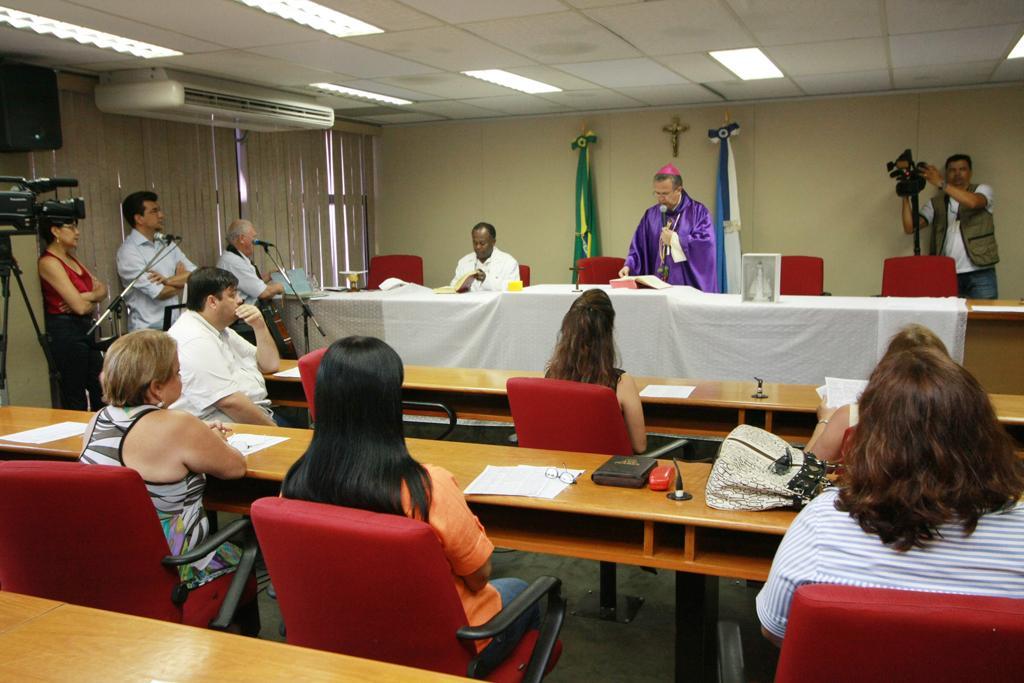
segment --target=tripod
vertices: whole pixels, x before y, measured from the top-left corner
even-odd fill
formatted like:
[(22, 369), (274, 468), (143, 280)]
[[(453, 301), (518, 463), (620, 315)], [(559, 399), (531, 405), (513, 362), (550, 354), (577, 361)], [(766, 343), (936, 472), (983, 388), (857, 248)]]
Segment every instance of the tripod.
[(60, 376), (55, 364), (46, 334), (41, 330), (28, 297), (21, 277), (22, 272), (14, 258), (9, 234), (0, 234), (0, 295), (3, 301), (3, 313), (2, 330), (0, 330), (0, 405), (10, 405), (7, 377), (7, 366), (9, 334), (10, 279), (12, 272), (16, 280), (24, 303), (47, 363), (51, 387), (59, 392)]

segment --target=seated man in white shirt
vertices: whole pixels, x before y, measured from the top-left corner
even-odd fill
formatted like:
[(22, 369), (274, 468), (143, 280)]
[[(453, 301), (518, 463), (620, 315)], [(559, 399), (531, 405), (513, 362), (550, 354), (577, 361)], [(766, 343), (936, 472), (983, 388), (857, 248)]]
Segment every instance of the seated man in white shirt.
[[(128, 325), (130, 331), (148, 328), (163, 329), (165, 307), (178, 304), (185, 282), (196, 265), (188, 259), (180, 248), (175, 244), (170, 246), (139, 280), (125, 298), (130, 310)], [(116, 256), (116, 263), (119, 276), (125, 286), (140, 274), (146, 266), (165, 244), (157, 235), (164, 229), (164, 214), (158, 202), (158, 195), (149, 191), (140, 191), (128, 195), (122, 202), (122, 213), (126, 224), (132, 229), (118, 250)]]
[(451, 286), (456, 287), (465, 276), (471, 273), (476, 273), (469, 291), (504, 291), (509, 281), (520, 280), (519, 267), (515, 258), (495, 247), (496, 231), (493, 225), (481, 221), (472, 229), (471, 233), (474, 252), (462, 257), (457, 264)]
[[(170, 408), (185, 410), (205, 420), (253, 424), (289, 426), (276, 419), (271, 409), (262, 373), (277, 371), (280, 361), (278, 351), (260, 311), (252, 305), (242, 303), (237, 290), (238, 279), (223, 269), (206, 267), (195, 270), (188, 280), (187, 309), (168, 332), (177, 341), (182, 383), (182, 395)], [(253, 328), (257, 341), (255, 346), (241, 338), (229, 325), (237, 319), (242, 319)]]
[(269, 273), (261, 274), (253, 261), (254, 251), (254, 243), (257, 238), (257, 231), (250, 221), (243, 219), (236, 219), (229, 226), (227, 237), (228, 246), (217, 262), (217, 267), (232, 273), (238, 280), (237, 289), (245, 304), (255, 304), (261, 300), (267, 300), (284, 293), (283, 284), (272, 282)]

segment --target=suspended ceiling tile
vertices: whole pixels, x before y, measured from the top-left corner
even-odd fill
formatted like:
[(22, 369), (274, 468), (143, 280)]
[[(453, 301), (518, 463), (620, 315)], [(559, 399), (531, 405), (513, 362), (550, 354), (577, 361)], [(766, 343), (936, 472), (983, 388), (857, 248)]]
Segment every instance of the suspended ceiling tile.
[(790, 76), (865, 71), (888, 68), (885, 39), (881, 38), (868, 38), (829, 42), (811, 43), (765, 48), (765, 52), (773, 62)]
[(320, 3), (387, 31), (397, 31), (436, 26), (441, 23), (435, 18), (406, 6), (410, 3), (403, 3), (396, 0), (318, 0)]
[(1007, 81), (1024, 81), (1024, 57), (1011, 60), (1003, 60), (995, 70), (991, 78), (992, 81), (1000, 82)]
[(435, 72), (434, 68), (341, 40), (331, 38), (305, 43), (279, 45), (252, 49), (251, 52), (327, 71), (349, 74), (357, 78), (374, 78), (384, 76), (397, 76)]
[(513, 67), (533, 64), (531, 60), (494, 45), (464, 30), (448, 26), (434, 28), (357, 37), (350, 39), (354, 43), (445, 70), (458, 71), (477, 69)]
[(663, 66), (649, 59), (637, 58), (638, 59), (611, 60), (574, 64), (559, 64), (559, 68), (602, 86), (614, 88), (622, 87), (678, 84), (686, 82), (684, 78)]
[(231, 50), (222, 52), (196, 54), (150, 60), (148, 66), (161, 66), (200, 72), (220, 77), (271, 85), (306, 85), (310, 83), (340, 78), (339, 76), (328, 71), (314, 69), (238, 50)]
[(740, 19), (763, 46), (883, 36), (880, 7), (878, 2), (851, 2), (847, 0), (727, 0)]
[(516, 0), (512, 2), (505, 0), (403, 0), (406, 4), (450, 23), (457, 24), (503, 18), (556, 12), (566, 8), (559, 0)]
[[(360, 115), (364, 115), (368, 110), (381, 108), (379, 105), (372, 102), (343, 97), (327, 95), (314, 95), (315, 101), (319, 104), (330, 107), (336, 111), (351, 112), (360, 112)], [(294, 88), (293, 90), (307, 96), (311, 94), (308, 90)], [(388, 111), (394, 111), (389, 108), (384, 108)]]
[(752, 37), (722, 3), (703, 0), (658, 0), (632, 5), (586, 10), (585, 13), (644, 52), (651, 55), (667, 55), (752, 46), (754, 42)]
[(1008, 25), (893, 36), (889, 37), (893, 68), (961, 63), (998, 59), (1004, 56), (1020, 35), (1021, 25)]
[(987, 82), (990, 76), (997, 66), (997, 61), (990, 61), (956, 64), (917, 66), (893, 69), (893, 80), (896, 88), (930, 88), (950, 86), (966, 85)]
[(464, 25), (464, 28), (494, 43), (508, 48), (543, 63), (582, 62), (640, 56), (639, 52), (625, 41), (600, 25), (576, 12), (561, 12), (556, 14), (508, 19)]
[(361, 116), (360, 119), (382, 124), (391, 124), (414, 123), (444, 120), (445, 117), (431, 114), (412, 112), (403, 112), (399, 113), (371, 116)]
[(620, 5), (638, 4), (638, 0), (564, 0), (567, 4), (577, 8), (586, 9)]
[(478, 97), (499, 96), (508, 94), (509, 89), (459, 74), (441, 73), (375, 79), (383, 83), (426, 93), (445, 99), (464, 99)]
[(428, 102), (417, 106), (416, 110), (422, 112), (442, 116), (453, 119), (458, 119), (492, 117), (495, 115), (495, 111), (489, 109), (476, 106), (468, 102), (454, 101), (442, 101)]
[(495, 97), (466, 100), (467, 103), (490, 110), (492, 114), (499, 113), (514, 115), (522, 115), (541, 114), (571, 111), (568, 106), (526, 94)]
[(618, 92), (649, 105), (661, 106), (717, 102), (723, 101), (721, 97), (698, 84), (680, 84), (682, 85), (634, 87), (619, 88)]
[(969, 28), (981, 26), (1024, 22), (1024, 3), (1019, 0), (946, 0), (939, 2), (935, 0), (886, 0), (887, 27), (890, 35)]
[(545, 94), (543, 98), (568, 107), (573, 110), (580, 111), (622, 108), (632, 108), (644, 106), (642, 102), (628, 97), (619, 93), (607, 90), (593, 90), (589, 91), (573, 91)]
[(705, 84), (711, 89), (721, 94), (730, 101), (737, 100), (764, 99), (799, 96), (803, 94), (797, 86), (788, 79), (782, 78), (743, 81), (739, 80), (711, 83)]
[(658, 56), (658, 61), (695, 83), (713, 82), (731, 80), (738, 80), (735, 75), (705, 53), (697, 53), (663, 56)]
[(812, 75), (796, 76), (792, 78), (802, 90), (811, 95), (820, 95), (886, 91), (891, 89), (890, 77), (887, 69), (852, 72)]

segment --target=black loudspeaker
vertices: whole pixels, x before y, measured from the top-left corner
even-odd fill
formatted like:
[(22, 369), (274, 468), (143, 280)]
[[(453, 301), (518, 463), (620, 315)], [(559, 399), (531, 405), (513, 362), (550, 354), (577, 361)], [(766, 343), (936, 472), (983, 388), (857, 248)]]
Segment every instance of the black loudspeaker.
[(56, 71), (44, 67), (16, 64), (0, 64), (0, 152), (20, 152), (34, 150), (59, 149), (62, 145), (58, 89)]

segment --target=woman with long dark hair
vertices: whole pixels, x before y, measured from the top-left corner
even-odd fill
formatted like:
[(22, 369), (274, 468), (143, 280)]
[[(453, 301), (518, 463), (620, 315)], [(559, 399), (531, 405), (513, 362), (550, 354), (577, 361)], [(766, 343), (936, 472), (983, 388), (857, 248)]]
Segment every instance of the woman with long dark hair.
[(555, 348), (546, 370), (545, 377), (602, 385), (610, 388), (616, 393), (634, 452), (639, 453), (646, 451), (647, 441), (643, 410), (637, 387), (632, 377), (623, 370), (616, 367), (616, 352), (614, 340), (614, 326), (615, 312), (608, 294), (601, 289), (591, 289), (582, 293), (573, 303), (564, 317)]
[(767, 582), (757, 599), (757, 610), (766, 636), (779, 644), (784, 636), (791, 598), (796, 588), (805, 583), (827, 583), (936, 592), (1024, 598), (1024, 463), (1017, 457), (1011, 440), (997, 420), (988, 397), (975, 378), (938, 349), (918, 348), (887, 354), (874, 370), (860, 401), (860, 417), (837, 487), (824, 491), (797, 516), (779, 547)]
[[(442, 468), (418, 463), (409, 453), (404, 440), (401, 397), (404, 370), (399, 356), (384, 341), (371, 337), (350, 337), (334, 342), (323, 357), (317, 375), (315, 395), (317, 422), (310, 446), (289, 471), (282, 486), (283, 497), (344, 506), (419, 519), (431, 525), (439, 539), (452, 570), (453, 578), (470, 626), (482, 625), (527, 587), (526, 582), (509, 577), (490, 581), (492, 545), (475, 515), (470, 510), (452, 474)], [(481, 659), (489, 663), (500, 663), (514, 648), (528, 628), (539, 625), (539, 609), (534, 607), (502, 634), (481, 648)]]
[(44, 217), (39, 220), (39, 233), (46, 246), (38, 261), (38, 268), (44, 300), (45, 323), (55, 364), (60, 374), (60, 396), (62, 409), (97, 410), (103, 406), (99, 375), (102, 368), (102, 358), (93, 338), (85, 334), (93, 324), (93, 316), (97, 303), (106, 298), (108, 289), (75, 256), (80, 234), (77, 221), (60, 222)]

